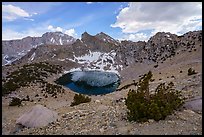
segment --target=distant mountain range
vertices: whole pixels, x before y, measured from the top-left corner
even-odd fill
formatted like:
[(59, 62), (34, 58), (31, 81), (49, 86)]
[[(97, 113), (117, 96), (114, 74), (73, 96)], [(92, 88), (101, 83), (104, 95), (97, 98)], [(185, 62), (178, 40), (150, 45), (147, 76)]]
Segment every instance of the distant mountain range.
[(3, 52), (2, 55), (2, 65), (9, 64), (13, 65), (16, 64), (23, 64), (33, 62), (46, 61), (62, 65), (66, 71), (73, 68), (92, 69), (115, 70), (121, 70), (126, 67), (132, 64), (141, 63), (145, 63), (149, 64), (163, 62), (167, 59), (186, 52), (193, 52), (198, 46), (202, 46), (202, 30), (185, 33), (183, 36), (178, 36), (174, 34), (162, 32), (158, 32), (147, 41), (148, 42), (142, 41), (134, 42), (125, 40), (121, 42), (113, 38), (102, 32), (99, 33), (94, 36), (91, 35), (86, 32), (82, 33), (81, 39), (76, 39), (60, 32), (48, 32), (42, 35), (42, 37), (28, 37), (18, 40), (2, 41)]
[(19, 40), (14, 40), (2, 41), (2, 50), (3, 48), (2, 57), (2, 65), (9, 64), (14, 61), (22, 57), (28, 53), (32, 48), (35, 48), (40, 45), (67, 45), (71, 44), (76, 41), (76, 39), (68, 35), (64, 34), (61, 32), (48, 32), (44, 34), (43, 33), (42, 37), (31, 37), (29, 36)]

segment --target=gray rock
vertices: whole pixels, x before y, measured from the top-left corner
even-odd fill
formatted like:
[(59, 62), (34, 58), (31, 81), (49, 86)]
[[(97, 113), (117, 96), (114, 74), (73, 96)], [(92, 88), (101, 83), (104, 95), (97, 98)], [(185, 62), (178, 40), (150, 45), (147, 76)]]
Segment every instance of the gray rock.
[(26, 127), (41, 127), (45, 126), (54, 121), (58, 118), (58, 117), (57, 113), (41, 105), (37, 105), (35, 106), (30, 110), (22, 115), (21, 117), (17, 119), (16, 124), (20, 124)]

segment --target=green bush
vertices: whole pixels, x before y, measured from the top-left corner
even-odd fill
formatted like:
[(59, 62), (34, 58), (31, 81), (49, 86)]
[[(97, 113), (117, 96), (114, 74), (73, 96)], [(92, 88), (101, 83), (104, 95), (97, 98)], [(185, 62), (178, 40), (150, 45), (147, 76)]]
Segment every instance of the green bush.
[(71, 104), (70, 106), (73, 106), (78, 105), (82, 103), (86, 103), (91, 101), (91, 97), (90, 99), (87, 95), (87, 98), (85, 95), (79, 94), (75, 94), (74, 99), (74, 100)]
[(128, 110), (127, 113), (128, 117), (127, 117), (129, 121), (133, 121), (142, 122), (146, 121), (149, 119), (153, 119), (156, 121), (158, 121), (166, 118), (166, 116), (172, 114), (174, 110), (175, 110), (180, 107), (183, 103), (183, 98), (181, 98), (181, 92), (176, 90), (172, 88), (174, 86), (173, 82), (170, 82), (167, 86), (164, 82), (157, 86), (157, 87), (154, 94), (150, 94), (149, 91), (149, 82), (152, 76), (152, 74), (150, 70), (149, 73), (144, 75), (139, 81), (137, 87), (137, 89), (135, 90), (130, 89), (127, 97), (125, 100), (125, 106), (126, 104)]
[(191, 68), (189, 68), (188, 71), (188, 77), (190, 75), (197, 74), (197, 72), (194, 72), (196, 71)]
[(10, 101), (9, 106), (18, 106), (16, 105), (20, 106), (23, 104), (21, 104), (22, 100), (16, 97), (14, 97), (13, 99), (12, 97), (11, 103)]

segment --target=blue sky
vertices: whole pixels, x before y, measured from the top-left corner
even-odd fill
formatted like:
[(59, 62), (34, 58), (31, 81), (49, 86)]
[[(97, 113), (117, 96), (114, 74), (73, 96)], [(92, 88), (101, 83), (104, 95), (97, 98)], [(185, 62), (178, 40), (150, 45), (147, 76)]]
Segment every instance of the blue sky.
[(61, 31), (76, 38), (80, 38), (82, 33), (85, 31), (92, 35), (96, 35), (98, 33), (103, 32), (116, 39), (126, 39), (134, 41), (143, 40), (147, 40), (158, 31), (170, 32), (176, 34), (182, 34), (188, 31), (198, 30), (202, 30), (202, 3), (196, 3), (182, 2), (178, 3), (172, 2), (168, 3), (166, 2), (160, 3), (156, 2), (152, 3), (148, 2), (135, 2), (131, 3), (123, 2), (74, 2), (2, 2), (2, 39), (5, 40), (22, 38), (28, 36), (40, 36), (46, 32), (55, 31)]

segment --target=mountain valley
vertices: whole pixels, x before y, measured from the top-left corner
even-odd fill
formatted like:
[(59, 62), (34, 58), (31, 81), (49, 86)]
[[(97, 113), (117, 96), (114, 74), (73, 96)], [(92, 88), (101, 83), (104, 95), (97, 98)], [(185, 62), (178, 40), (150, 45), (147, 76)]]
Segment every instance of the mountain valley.
[[(141, 76), (149, 71), (152, 71), (154, 80), (150, 84), (150, 91), (155, 90), (156, 86), (163, 82), (173, 82), (176, 90), (181, 90), (186, 102), (198, 98), (202, 101), (202, 30), (196, 31), (188, 32), (180, 36), (166, 32), (158, 32), (147, 41), (141, 41), (135, 42), (126, 40), (122, 41), (116, 40), (105, 33), (101, 32), (93, 36), (85, 32), (81, 35), (81, 39), (76, 39), (60, 32), (48, 32), (39, 37), (27, 37), (20, 40), (2, 41), (2, 79), (6, 78), (13, 72), (22, 68), (26, 65), (44, 62), (54, 65), (61, 66), (62, 71), (49, 75), (45, 80), (46, 82), (55, 85), (54, 81), (62, 75), (68, 72), (76, 70), (97, 70), (115, 72), (121, 77), (121, 84), (118, 89), (134, 81), (138, 81)], [(168, 117), (164, 120), (157, 122), (153, 120), (144, 123), (130, 122), (126, 121), (126, 107), (123, 99), (127, 97), (128, 90), (136, 88), (133, 86), (104, 95), (91, 95), (91, 102), (82, 104), (72, 107), (70, 105), (74, 97), (75, 92), (67, 88), (63, 87), (64, 92), (59, 93), (55, 96), (45, 93), (42, 89), (40, 83), (32, 83), (27, 86), (19, 88), (9, 94), (2, 97), (2, 134), (13, 134), (16, 127), (16, 121), (24, 112), (29, 110), (33, 106), (37, 104), (41, 104), (57, 112), (59, 116), (58, 120), (42, 128), (25, 128), (14, 134), (108, 134), (136, 134), (141, 135), (150, 134), (161, 135), (170, 134), (202, 134), (202, 103), (200, 109), (196, 110), (188, 106), (181, 109)], [(23, 101), (21, 107), (13, 106), (9, 106), (9, 103), (13, 97), (25, 98), (28, 95), (32, 101)], [(192, 67), (197, 73), (189, 76), (187, 70)]]

